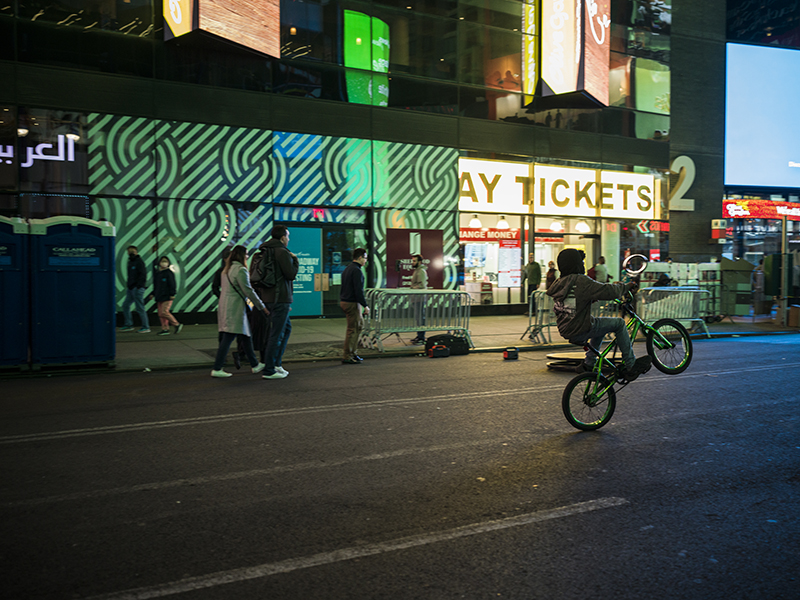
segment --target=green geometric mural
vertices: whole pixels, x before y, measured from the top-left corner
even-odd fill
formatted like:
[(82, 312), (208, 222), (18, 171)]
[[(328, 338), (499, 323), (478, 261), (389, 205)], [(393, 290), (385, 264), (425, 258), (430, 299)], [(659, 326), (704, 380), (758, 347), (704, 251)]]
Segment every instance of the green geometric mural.
[(458, 223), (458, 211), (430, 211), (397, 209), (395, 210), (377, 210), (373, 212), (374, 247), (372, 251), (374, 259), (370, 261), (376, 275), (375, 287), (385, 287), (387, 282), (385, 270), (387, 251), (387, 229), (422, 229), (441, 230), (443, 234), (443, 250), (445, 261), (443, 289), (457, 289), (457, 263), (454, 259), (458, 257), (459, 246)]
[(274, 132), (273, 163), (274, 177), (273, 202), (283, 204), (316, 205), (336, 205), (352, 207), (368, 207), (371, 203), (371, 145), (369, 140), (279, 132)]
[(92, 113), (87, 116), (88, 138), (88, 174), (91, 194), (104, 195), (123, 195), (139, 197), (151, 196), (155, 194), (155, 121), (149, 119)]
[(271, 183), (270, 160), (272, 137), (270, 130), (264, 130), (172, 121), (160, 121), (156, 128), (157, 176), (157, 194), (162, 197), (191, 199), (226, 200), (241, 202), (269, 202)]
[[(221, 251), (228, 245), (242, 244), (252, 251), (268, 239), (274, 221), (364, 224), (367, 212), (353, 209), (373, 209), (371, 261), (377, 275), (376, 286), (385, 286), (386, 229), (391, 228), (436, 229), (443, 231), (445, 262), (445, 288), (454, 289), (457, 284), (456, 262), (447, 259), (458, 256), (458, 150), (447, 148), (183, 122), (146, 119), (94, 113), (88, 119), (90, 193), (97, 196), (92, 207), (93, 218), (106, 218), (117, 227), (117, 281), (118, 301), (125, 297), (126, 245), (136, 245), (149, 268), (155, 265), (159, 256), (170, 257), (179, 287), (173, 309), (179, 312), (203, 312), (217, 309), (210, 287), (211, 278), (220, 265)], [(360, 243), (366, 243), (368, 232), (357, 228)]]
[(411, 208), (429, 210), (456, 210), (458, 202), (458, 151), (451, 148), (373, 141), (374, 168), (373, 173), (374, 181), (373, 206), (377, 208)]
[[(155, 263), (156, 238), (155, 201), (151, 199), (134, 198), (130, 199), (102, 198), (94, 198), (92, 206), (91, 218), (95, 220), (105, 219), (115, 226), (116, 234), (116, 273), (115, 284), (117, 305), (120, 310), (127, 291), (127, 248), (132, 245), (137, 247), (139, 253), (148, 267)], [(148, 288), (147, 295), (152, 284), (152, 277), (149, 272), (147, 282)], [(147, 306), (155, 305), (151, 303)]]

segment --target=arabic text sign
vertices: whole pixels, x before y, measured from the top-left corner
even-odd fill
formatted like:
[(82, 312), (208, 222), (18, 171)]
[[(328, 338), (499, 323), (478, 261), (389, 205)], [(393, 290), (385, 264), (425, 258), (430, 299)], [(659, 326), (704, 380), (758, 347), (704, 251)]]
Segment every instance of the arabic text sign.
[(785, 216), (789, 220), (800, 221), (800, 203), (785, 202), (766, 200), (725, 200), (723, 203), (723, 217), (727, 218), (764, 219), (781, 219)]

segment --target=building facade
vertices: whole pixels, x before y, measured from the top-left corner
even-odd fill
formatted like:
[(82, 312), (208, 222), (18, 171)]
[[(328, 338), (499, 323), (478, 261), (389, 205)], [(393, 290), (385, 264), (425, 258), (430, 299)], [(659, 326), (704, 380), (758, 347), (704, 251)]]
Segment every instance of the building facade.
[[(0, 10), (0, 150), (0, 214), (38, 218), (71, 213), (115, 224), (119, 250), (133, 243), (149, 263), (168, 255), (179, 277), (175, 311), (210, 315), (215, 306), (209, 283), (224, 246), (240, 243), (255, 249), (276, 222), (292, 227), (292, 248), (301, 258), (297, 315), (337, 314), (338, 278), (356, 246), (370, 249), (369, 286), (403, 285), (410, 252), (422, 251), (438, 288), (455, 289), (480, 282), (484, 304), (523, 307), (520, 268), (531, 251), (544, 266), (565, 246), (583, 247), (592, 265), (603, 254), (615, 277), (625, 253), (644, 253), (652, 258), (705, 261), (722, 251), (708, 240), (711, 219), (719, 218), (722, 195), (725, 38), (725, 2), (619, 0), (581, 3), (574, 0), (513, 1), (433, 0), (429, 2), (281, 1), (274, 6), (274, 44), (254, 49), (245, 29), (226, 30), (203, 14), (203, 1), (75, 0), (52, 5), (22, 0)], [(568, 15), (585, 13), (572, 33), (580, 66), (568, 74), (563, 52), (572, 48), (557, 31)], [(182, 34), (173, 18), (199, 5), (199, 26)], [(590, 32), (604, 49), (588, 52)], [(122, 296), (124, 268), (119, 268), (118, 291)]]

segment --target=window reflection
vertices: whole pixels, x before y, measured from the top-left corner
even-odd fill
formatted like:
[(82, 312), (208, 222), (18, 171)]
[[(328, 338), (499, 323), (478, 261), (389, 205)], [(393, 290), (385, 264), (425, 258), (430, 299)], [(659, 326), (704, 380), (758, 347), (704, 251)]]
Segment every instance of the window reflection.
[(111, 0), (61, 0), (57, 2), (46, 2), (34, 0), (19, 0), (18, 13), (20, 18), (38, 22), (49, 22), (61, 27), (80, 28), (85, 31), (94, 30), (113, 31), (143, 37), (152, 37), (154, 33), (153, 20), (153, 0), (127, 0), (123, 1)]
[(517, 92), (522, 91), (521, 61), (522, 37), (520, 33), (510, 32), (473, 25), (469, 23), (460, 23), (459, 34), (459, 78), (461, 82), (482, 85)]

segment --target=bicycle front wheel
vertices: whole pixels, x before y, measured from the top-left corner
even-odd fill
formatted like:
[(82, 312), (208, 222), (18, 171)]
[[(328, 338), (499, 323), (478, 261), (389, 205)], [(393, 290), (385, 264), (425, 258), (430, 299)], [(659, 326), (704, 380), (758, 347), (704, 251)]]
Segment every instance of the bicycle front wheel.
[(692, 342), (685, 327), (675, 320), (671, 319), (661, 319), (653, 324), (647, 332), (646, 343), (647, 351), (657, 369), (666, 374), (677, 374), (683, 372), (690, 364), (692, 357)]
[(568, 422), (575, 428), (586, 431), (598, 429), (607, 423), (613, 415), (616, 404), (616, 394), (608, 379), (595, 373), (584, 373), (572, 379), (565, 389), (562, 398), (562, 410)]

